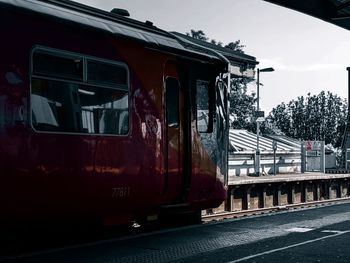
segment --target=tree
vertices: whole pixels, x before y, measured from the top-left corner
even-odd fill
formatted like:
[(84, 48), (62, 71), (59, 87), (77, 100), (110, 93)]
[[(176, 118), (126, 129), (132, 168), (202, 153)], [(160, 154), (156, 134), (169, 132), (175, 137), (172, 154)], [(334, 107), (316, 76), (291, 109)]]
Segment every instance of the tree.
[(215, 39), (213, 39), (209, 42), (212, 44), (217, 45), (221, 47), (223, 46), (223, 43), (219, 41), (218, 43)]
[[(273, 130), (277, 128), (280, 132), (281, 132), (286, 135), (290, 136), (291, 132), (290, 126), (291, 128), (292, 119), (289, 112), (288, 105), (286, 105), (283, 101), (282, 103), (276, 106), (276, 108), (273, 108), (269, 115), (266, 119), (266, 122), (262, 124), (261, 129), (262, 133), (278, 133)], [(266, 125), (269, 124), (268, 126)]]
[[(326, 144), (331, 144), (335, 147), (339, 147), (341, 143), (344, 130), (345, 130), (347, 118), (347, 104), (346, 100), (340, 98), (340, 97), (329, 92), (322, 91), (317, 95), (312, 95), (308, 93), (306, 99), (302, 96), (286, 104), (282, 103), (278, 105), (272, 110), (267, 118), (267, 124), (261, 128), (266, 132), (274, 132), (274, 128), (284, 133), (286, 135), (297, 139), (306, 140), (324, 140)], [(271, 130), (271, 123), (273, 127)]]
[(193, 37), (193, 38), (205, 41), (208, 41), (209, 39), (206, 35), (202, 30), (197, 30), (191, 29), (191, 33), (186, 33), (186, 35)]
[(245, 46), (246, 45), (242, 45), (240, 42), (240, 40), (236, 40), (238, 41), (227, 43), (229, 44), (225, 45), (225, 49), (226, 48), (236, 51), (240, 53), (244, 53), (243, 49)]
[(245, 129), (254, 132), (256, 131), (256, 126), (253, 120), (254, 113), (256, 109), (255, 104), (257, 99), (255, 93), (251, 93), (251, 94), (247, 92), (247, 84), (253, 80), (242, 78), (235, 78), (231, 80), (230, 106), (230, 120), (231, 118), (230, 127), (237, 129)]
[(240, 53), (244, 53), (243, 48), (246, 46), (241, 44), (240, 40), (239, 40), (232, 42), (231, 42), (224, 46), (223, 43), (223, 42), (212, 39), (209, 41), (209, 37), (207, 37), (203, 30), (197, 30), (191, 29), (190, 33), (187, 32), (186, 35), (189, 36), (193, 37), (193, 38), (212, 43), (212, 44), (227, 48)]

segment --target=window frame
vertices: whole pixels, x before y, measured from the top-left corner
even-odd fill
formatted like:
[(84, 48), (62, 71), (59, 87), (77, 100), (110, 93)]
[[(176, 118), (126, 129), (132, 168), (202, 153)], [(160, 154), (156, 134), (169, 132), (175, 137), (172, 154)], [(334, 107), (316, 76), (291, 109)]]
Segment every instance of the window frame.
[[(166, 123), (167, 127), (172, 128), (179, 128), (180, 126), (180, 90), (181, 88), (179, 80), (175, 77), (171, 76), (166, 76), (165, 81), (165, 90), (166, 96), (165, 100), (166, 116)], [(168, 102), (167, 98), (168, 94), (168, 88), (167, 81), (171, 79), (174, 80), (175, 80), (177, 84), (178, 89), (177, 90), (177, 96), (178, 94), (177, 101), (177, 106), (178, 106), (176, 110), (177, 110), (177, 124), (169, 124), (168, 115)]]
[[(130, 73), (128, 65), (124, 62), (111, 60), (106, 59), (83, 54), (69, 51), (52, 48), (38, 45), (34, 45), (30, 52), (29, 83), (29, 118), (30, 126), (35, 133), (42, 134), (56, 134), (84, 136), (92, 136), (115, 137), (126, 137), (130, 136), (132, 128), (131, 116), (130, 79)], [(34, 78), (46, 80), (57, 81), (68, 83), (77, 84), (98, 88), (99, 88), (123, 91), (128, 94), (128, 124), (129, 128), (127, 134), (112, 134), (94, 133), (72, 132), (48, 131), (44, 131), (38, 130), (33, 126), (32, 105), (32, 101), (31, 97), (32, 93), (32, 79)], [(55, 55), (59, 57), (67, 58), (74, 57), (80, 57), (83, 61), (83, 81), (80, 81), (56, 77), (46, 76), (34, 73), (33, 61), (34, 53), (38, 51), (42, 51), (49, 54)], [(112, 65), (116, 65), (125, 68), (127, 76), (126, 77), (126, 84), (124, 85), (120, 85), (116, 84), (115, 86), (109, 85), (102, 83), (88, 83), (88, 72), (87, 65), (88, 61), (98, 62)], [(125, 89), (125, 85), (128, 88)], [(124, 88), (120, 88), (123, 86)]]
[[(85, 76), (84, 68), (85, 68), (84, 60), (82, 56), (78, 54), (76, 54), (69, 52), (64, 52), (64, 53), (57, 50), (54, 52), (50, 50), (52, 49), (46, 48), (35, 47), (32, 51), (31, 56), (31, 67), (30, 69), (31, 75), (38, 76), (45, 78), (61, 80), (63, 79), (68, 81), (79, 82), (83, 81), (85, 82), (84, 76)], [(81, 80), (78, 78), (61, 78), (58, 76), (51, 76), (48, 74), (39, 74), (41, 73), (36, 74), (34, 68), (34, 57), (35, 51), (39, 50), (38, 49), (43, 51), (42, 54), (56, 56), (54, 55), (59, 54), (57, 57), (64, 59), (68, 59), (79, 58), (82, 60), (82, 67), (83, 67)]]
[[(126, 64), (114, 61), (110, 61), (98, 59), (98, 61), (95, 57), (94, 59), (89, 58), (85, 58), (84, 61), (84, 81), (88, 84), (92, 86), (97, 86), (107, 88), (116, 89), (129, 92), (129, 73), (128, 68)], [(112, 84), (102, 83), (98, 84), (98, 81), (93, 81), (89, 82), (89, 71), (88, 67), (89, 62), (96, 63), (113, 65), (117, 65), (125, 69), (126, 69), (126, 79), (127, 83), (125, 84)], [(125, 86), (127, 86), (127, 89), (121, 88)], [(120, 88), (116, 88), (116, 87), (120, 87)]]
[[(215, 93), (214, 95), (211, 87), (212, 83), (209, 81), (204, 79), (198, 78), (195, 81), (195, 107), (196, 113), (195, 111), (196, 120), (196, 124), (197, 132), (200, 134), (208, 134), (213, 133), (214, 128), (213, 130), (214, 117), (213, 115), (215, 111), (213, 108), (213, 102), (215, 99)], [(208, 121), (207, 130), (205, 131), (200, 131), (198, 127), (198, 101), (198, 83), (207, 83), (208, 91)]]

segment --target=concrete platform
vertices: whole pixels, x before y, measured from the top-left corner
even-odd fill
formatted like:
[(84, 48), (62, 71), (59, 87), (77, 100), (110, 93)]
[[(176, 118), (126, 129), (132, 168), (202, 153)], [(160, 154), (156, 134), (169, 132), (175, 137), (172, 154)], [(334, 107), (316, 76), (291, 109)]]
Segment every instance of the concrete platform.
[(306, 173), (281, 174), (273, 175), (261, 175), (260, 177), (252, 176), (230, 176), (228, 181), (228, 185), (232, 185), (232, 186), (236, 185), (259, 184), (267, 183), (288, 182), (308, 181), (317, 180), (322, 180), (339, 179), (350, 178), (350, 174), (331, 174), (312, 172), (308, 172)]
[(217, 208), (206, 211), (206, 214), (228, 212), (276, 207), (294, 204), (298, 204), (326, 200), (331, 200), (341, 198), (350, 198), (350, 173), (334, 174), (311, 172), (306, 173), (280, 174), (276, 175), (261, 175), (260, 177), (250, 176), (233, 176), (229, 177), (228, 188), (228, 194), (227, 199), (222, 205)]

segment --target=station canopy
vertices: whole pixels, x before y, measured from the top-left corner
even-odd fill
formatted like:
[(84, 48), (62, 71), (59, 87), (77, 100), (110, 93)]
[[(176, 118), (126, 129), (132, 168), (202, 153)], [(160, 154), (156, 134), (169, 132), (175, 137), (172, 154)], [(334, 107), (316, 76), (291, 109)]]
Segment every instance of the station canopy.
[[(282, 153), (286, 154), (293, 153), (300, 153), (301, 146), (301, 142), (295, 139), (286, 136), (268, 135), (261, 135), (260, 138), (260, 143), (259, 148), (262, 154), (269, 154), (273, 153), (273, 141), (277, 141), (277, 153)], [(229, 146), (231, 151), (236, 154), (254, 154), (257, 148), (256, 139), (256, 134), (242, 129), (230, 129), (229, 134)]]
[(350, 30), (350, 0), (264, 0), (271, 3), (272, 3), (291, 9), (310, 15), (336, 25), (344, 28)]

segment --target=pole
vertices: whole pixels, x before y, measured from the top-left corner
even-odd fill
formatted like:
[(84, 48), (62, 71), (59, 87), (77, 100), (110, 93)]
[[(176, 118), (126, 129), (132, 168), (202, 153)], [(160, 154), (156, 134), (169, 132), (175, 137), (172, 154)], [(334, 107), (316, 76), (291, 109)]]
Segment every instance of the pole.
[[(345, 155), (345, 167), (347, 171), (348, 169), (348, 143), (349, 145), (348, 138), (348, 132), (346, 127), (345, 135), (343, 139), (342, 148), (343, 146), (343, 156)], [(347, 67), (348, 75), (348, 114), (347, 118), (349, 121), (350, 107), (350, 67)], [(345, 153), (344, 152), (345, 150)]]
[(350, 111), (350, 67), (345, 68), (347, 69), (348, 73), (348, 114)]
[(325, 142), (323, 141), (321, 141), (321, 147), (320, 152), (321, 150), (321, 157), (320, 155), (321, 161), (320, 159), (321, 166), (320, 164), (321, 172), (324, 173), (325, 173)]
[[(260, 176), (260, 155), (259, 142), (260, 124), (257, 120), (256, 124), (257, 140), (256, 157), (256, 176)], [(258, 67), (257, 74), (257, 112), (260, 110), (259, 105), (259, 86), (260, 82), (259, 77), (260, 73), (260, 69)]]
[(259, 77), (260, 73), (260, 69), (258, 67), (257, 74), (257, 111), (258, 111), (260, 110), (259, 105), (259, 87), (260, 83), (258, 82), (260, 82)]
[[(256, 154), (256, 169), (255, 171), (257, 176), (260, 176), (260, 153), (259, 144), (260, 128), (260, 124), (258, 120), (258, 114), (256, 114), (256, 121), (257, 135)], [(258, 69), (257, 70), (257, 112), (261, 111), (260, 110), (259, 103), (260, 96), (259, 92), (260, 82), (260, 72), (271, 72), (275, 70), (271, 67), (268, 68)]]
[(273, 143), (273, 157), (274, 159), (273, 164), (274, 170), (273, 168), (274, 172), (274, 175), (276, 175), (276, 169), (277, 171), (276, 166), (276, 155), (277, 145), (277, 141), (274, 140)]
[[(228, 71), (227, 83), (226, 98), (226, 106), (225, 104), (226, 111), (226, 125), (225, 130), (226, 128), (225, 137), (225, 182), (225, 186), (228, 186), (228, 163), (229, 157), (228, 159), (228, 155), (229, 135), (229, 128), (230, 130), (229, 122), (230, 98), (231, 86), (230, 88), (231, 82), (231, 74), (229, 68)], [(229, 66), (231, 64), (228, 64), (228, 68)]]
[(305, 142), (306, 141), (302, 141), (301, 144), (301, 173), (305, 173), (306, 169), (306, 161), (307, 161), (306, 157)]
[(276, 175), (276, 149), (274, 149), (274, 157), (273, 155), (274, 161), (274, 175)]

